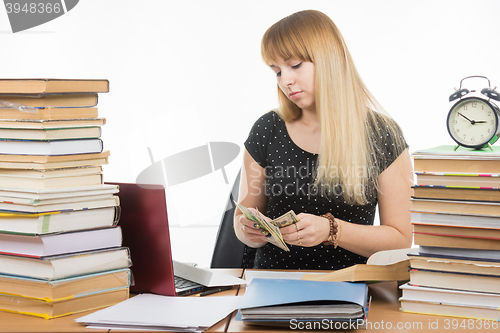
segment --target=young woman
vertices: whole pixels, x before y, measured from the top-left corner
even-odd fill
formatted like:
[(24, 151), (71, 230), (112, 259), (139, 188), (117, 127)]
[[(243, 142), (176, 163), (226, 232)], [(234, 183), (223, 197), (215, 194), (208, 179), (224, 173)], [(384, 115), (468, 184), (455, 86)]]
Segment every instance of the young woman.
[[(265, 114), (254, 124), (246, 141), (240, 190), (240, 202), (243, 206), (257, 209), (272, 220), (293, 209), (299, 219), (297, 223), (280, 229), (285, 242), (289, 244), (289, 253), (267, 242), (269, 238), (238, 209), (235, 214), (234, 225), (237, 237), (249, 247), (256, 248), (255, 268), (285, 269), (338, 269), (360, 263), (365, 263), (368, 256), (378, 251), (411, 246), (412, 237), (409, 212), (412, 180), (412, 168), (406, 142), (398, 125), (386, 115), (364, 85), (355, 67), (342, 36), (330, 18), (321, 12), (310, 10), (295, 13), (279, 21), (269, 28), (263, 37), (261, 47), (263, 60), (276, 73), (280, 109)], [(379, 209), (380, 226), (372, 226), (377, 204)]]

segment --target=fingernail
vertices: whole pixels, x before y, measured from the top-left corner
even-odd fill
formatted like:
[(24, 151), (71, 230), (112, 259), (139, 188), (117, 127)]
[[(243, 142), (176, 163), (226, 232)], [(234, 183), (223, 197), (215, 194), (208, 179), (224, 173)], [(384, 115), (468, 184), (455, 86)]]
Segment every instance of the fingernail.
[(258, 228), (258, 224), (256, 223), (254, 223), (253, 226), (254, 228)]

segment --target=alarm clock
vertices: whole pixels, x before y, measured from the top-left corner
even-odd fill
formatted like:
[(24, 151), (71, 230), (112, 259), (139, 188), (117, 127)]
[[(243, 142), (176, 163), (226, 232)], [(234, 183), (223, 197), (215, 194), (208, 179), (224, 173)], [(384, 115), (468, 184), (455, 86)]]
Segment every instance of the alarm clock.
[[(469, 148), (480, 149), (488, 147), (493, 150), (491, 145), (497, 141), (500, 134), (499, 118), (500, 110), (494, 101), (500, 101), (500, 95), (496, 90), (491, 88), (489, 79), (483, 76), (470, 76), (460, 80), (460, 88), (448, 98), (450, 102), (456, 101), (449, 111), (447, 118), (447, 128), (450, 135), (457, 144), (456, 149), (461, 146)], [(463, 81), (470, 78), (485, 78), (488, 82), (488, 87), (481, 90), (480, 94), (473, 90), (462, 88)]]

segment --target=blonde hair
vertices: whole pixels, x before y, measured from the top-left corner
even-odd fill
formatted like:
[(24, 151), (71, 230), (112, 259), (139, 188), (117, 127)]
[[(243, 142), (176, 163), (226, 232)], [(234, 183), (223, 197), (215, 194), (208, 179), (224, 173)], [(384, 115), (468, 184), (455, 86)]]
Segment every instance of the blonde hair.
[[(396, 130), (397, 125), (389, 117), (374, 113), (369, 110), (384, 112), (361, 80), (341, 33), (331, 19), (323, 13), (315, 10), (308, 10), (295, 13), (277, 22), (267, 30), (262, 39), (261, 52), (264, 61), (268, 66), (276, 63), (276, 54), (286, 60), (294, 58), (314, 63), (315, 71), (316, 111), (320, 122), (321, 142), (315, 175), (315, 184), (322, 194), (329, 196), (331, 190), (342, 186), (343, 199), (350, 204), (366, 204), (374, 198), (378, 189), (377, 177), (380, 172), (379, 165), (374, 159), (379, 153), (374, 141), (382, 126), (386, 127), (398, 146), (404, 146), (403, 140)], [(292, 121), (299, 118), (302, 112), (278, 87), (278, 97), (280, 105), (279, 115), (286, 121)], [(369, 134), (374, 131), (375, 136)]]

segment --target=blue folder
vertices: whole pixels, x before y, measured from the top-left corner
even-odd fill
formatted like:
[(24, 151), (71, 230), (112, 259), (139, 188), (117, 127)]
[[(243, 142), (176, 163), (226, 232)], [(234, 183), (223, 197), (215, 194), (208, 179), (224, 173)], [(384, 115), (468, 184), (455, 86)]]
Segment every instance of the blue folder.
[[(362, 283), (313, 281), (299, 280), (275, 279), (262, 279), (254, 278), (247, 288), (238, 309), (243, 309), (268, 306), (286, 305), (290, 305), (308, 302), (315, 302), (350, 303), (359, 305), (365, 315), (367, 306), (368, 288), (366, 284)], [(237, 320), (241, 320), (241, 311), (239, 311), (236, 317)]]

